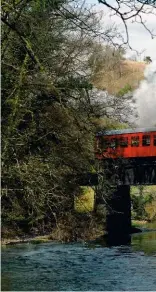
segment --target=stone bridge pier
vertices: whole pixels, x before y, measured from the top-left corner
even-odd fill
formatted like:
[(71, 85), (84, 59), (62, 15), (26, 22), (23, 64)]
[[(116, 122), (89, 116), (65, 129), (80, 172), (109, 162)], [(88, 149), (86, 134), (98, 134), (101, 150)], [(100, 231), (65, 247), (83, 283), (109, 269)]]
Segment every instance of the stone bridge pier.
[(112, 195), (107, 201), (108, 206), (108, 210), (106, 218), (106, 227), (108, 234), (116, 236), (124, 235), (132, 233), (131, 232), (131, 205), (130, 190), (130, 186), (126, 185), (121, 185), (123, 186), (117, 186), (116, 190), (112, 193)]

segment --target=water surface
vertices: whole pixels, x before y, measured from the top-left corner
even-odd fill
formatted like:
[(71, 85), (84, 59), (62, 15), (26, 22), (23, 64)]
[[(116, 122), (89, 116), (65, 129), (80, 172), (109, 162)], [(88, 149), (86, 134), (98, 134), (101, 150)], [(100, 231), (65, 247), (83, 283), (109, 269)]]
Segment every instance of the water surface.
[(95, 242), (83, 243), (70, 243), (66, 244), (54, 243), (47, 243), (35, 245), (30, 243), (11, 246), (2, 249), (2, 291), (88, 291), (123, 291), (127, 290), (132, 291), (156, 291), (156, 232), (152, 231), (133, 235), (130, 242), (124, 245), (120, 244), (115, 246), (108, 246), (104, 240), (100, 240)]

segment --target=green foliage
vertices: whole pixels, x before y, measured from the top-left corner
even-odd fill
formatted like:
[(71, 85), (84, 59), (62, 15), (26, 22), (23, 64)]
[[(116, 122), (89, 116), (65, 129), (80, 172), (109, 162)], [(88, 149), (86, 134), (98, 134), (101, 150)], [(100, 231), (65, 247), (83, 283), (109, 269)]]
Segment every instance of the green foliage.
[[(93, 90), (90, 80), (90, 69), (89, 60), (94, 46), (93, 41), (99, 28), (99, 20), (84, 6), (76, 2), (71, 4), (65, 0), (55, 1), (51, 0), (35, 1), (15, 1), (11, 0), (8, 2), (4, 1), (2, 7), (2, 134), (2, 223), (10, 228), (21, 228), (25, 232), (29, 232), (37, 227), (41, 233), (50, 226), (57, 225), (57, 219), (73, 209), (75, 191), (77, 187), (75, 180), (75, 175), (95, 169), (94, 154), (94, 138), (96, 127), (93, 120), (101, 115), (106, 117), (107, 100), (101, 104)], [(121, 51), (115, 50), (117, 59), (121, 59)], [(106, 39), (110, 39), (109, 33), (106, 29)], [(111, 99), (108, 107), (112, 105)], [(108, 46), (105, 51), (109, 52)], [(110, 116), (112, 112), (108, 111)]]
[(90, 212), (94, 210), (94, 206), (95, 194), (93, 188), (85, 186), (79, 188), (79, 192), (76, 197), (75, 195), (74, 205), (74, 209), (79, 213), (86, 213)]
[(155, 210), (156, 194), (156, 190), (155, 186), (149, 186), (147, 187), (141, 186), (137, 187), (132, 187), (131, 190), (132, 208), (132, 215), (133, 219), (142, 220), (148, 220), (150, 221), (155, 219)]
[(102, 129), (112, 130), (113, 129), (125, 129), (129, 127), (129, 125), (125, 123), (116, 121), (111, 118), (102, 118), (104, 117), (98, 119), (94, 119), (94, 123), (96, 126), (96, 130), (99, 131)]
[(117, 96), (121, 97), (125, 95), (133, 90), (131, 86), (128, 84), (126, 85), (122, 88), (121, 89), (117, 94)]
[[(3, 112), (2, 119), (2, 221), (9, 226), (18, 226), (26, 232), (31, 230), (35, 226), (42, 230), (49, 224), (56, 224), (57, 217), (62, 215), (66, 210), (71, 210), (73, 206), (73, 195), (75, 187), (75, 181), (69, 178), (70, 173), (76, 174), (89, 170), (91, 166), (90, 162), (93, 157), (93, 146), (94, 128), (91, 122), (87, 118), (87, 112), (82, 114), (79, 107), (80, 99), (86, 99), (88, 91), (92, 89), (89, 78), (79, 73), (87, 61), (82, 64), (75, 63), (75, 56), (82, 57), (89, 47), (90, 41), (85, 31), (79, 35), (79, 28), (63, 12), (63, 4), (68, 4), (67, 1), (58, 1), (11, 1), (3, 6), (2, 49), (2, 108)], [(78, 17), (91, 21), (90, 15), (83, 11)], [(76, 16), (76, 11), (72, 10), (73, 20)], [(76, 34), (72, 35), (73, 29)]]
[(147, 56), (144, 58), (144, 62), (148, 63), (148, 64), (152, 62), (152, 60), (150, 56)]

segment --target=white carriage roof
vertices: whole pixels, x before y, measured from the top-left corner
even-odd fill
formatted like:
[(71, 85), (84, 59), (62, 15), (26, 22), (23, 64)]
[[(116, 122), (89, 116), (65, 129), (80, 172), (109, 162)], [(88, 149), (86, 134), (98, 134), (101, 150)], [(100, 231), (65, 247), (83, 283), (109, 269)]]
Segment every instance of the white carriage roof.
[(156, 127), (151, 127), (153, 128), (134, 128), (128, 129), (112, 130), (102, 130), (96, 134), (96, 136), (115, 135), (125, 134), (136, 133), (152, 132), (156, 132)]

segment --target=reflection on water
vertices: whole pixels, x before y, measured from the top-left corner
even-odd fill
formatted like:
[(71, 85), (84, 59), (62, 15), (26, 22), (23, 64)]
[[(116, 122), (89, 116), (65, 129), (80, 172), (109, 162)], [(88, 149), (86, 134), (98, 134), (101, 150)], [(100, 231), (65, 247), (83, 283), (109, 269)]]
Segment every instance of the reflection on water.
[(92, 247), (94, 246), (96, 247), (97, 245), (105, 247), (121, 246), (124, 245), (131, 246), (131, 250), (134, 251), (143, 251), (145, 255), (146, 254), (151, 255), (156, 253), (156, 232), (154, 231), (145, 231), (147, 232), (143, 232), (134, 234), (131, 236), (130, 235), (124, 236), (117, 238), (110, 236), (103, 238), (104, 237), (99, 238), (96, 240), (88, 243), (88, 246)]
[(131, 235), (130, 235), (126, 234), (128, 235), (122, 236), (124, 235), (117, 237), (114, 235), (104, 236), (103, 238), (103, 236), (93, 241), (90, 241), (86, 244), (91, 247), (91, 246), (95, 246), (96, 247), (98, 245), (104, 247), (109, 247), (125, 245), (130, 245), (131, 243)]
[(132, 246), (133, 250), (143, 251), (146, 254), (151, 255), (156, 253), (156, 232), (145, 232), (141, 234), (141, 237), (140, 234), (135, 234), (133, 235)]
[(148, 222), (144, 224), (144, 226), (147, 230), (148, 229), (156, 230), (156, 221), (154, 222), (149, 222), (151, 223)]
[(27, 244), (21, 244), (14, 246), (7, 247), (2, 250), (2, 291), (89, 291), (123, 291), (127, 290), (132, 291), (155, 291), (156, 283), (155, 277), (156, 273), (156, 231), (149, 231), (151, 232), (139, 233), (123, 239), (117, 240), (113, 243), (112, 239), (100, 239), (93, 242), (85, 243), (64, 244), (56, 243), (50, 243), (37, 245)]

